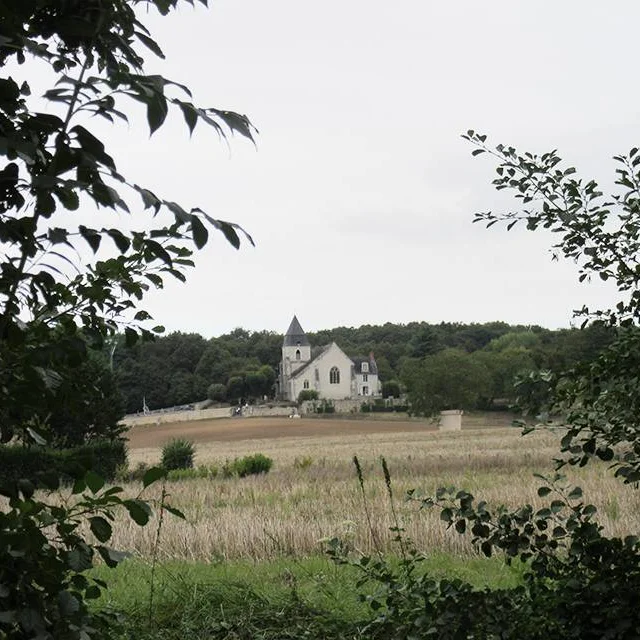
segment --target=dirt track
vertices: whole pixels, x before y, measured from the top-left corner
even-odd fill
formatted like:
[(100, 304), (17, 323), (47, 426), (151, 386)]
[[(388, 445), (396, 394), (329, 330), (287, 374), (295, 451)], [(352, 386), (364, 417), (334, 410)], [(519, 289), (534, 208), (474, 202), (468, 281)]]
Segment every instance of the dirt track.
[(154, 426), (140, 426), (131, 428), (128, 433), (130, 449), (159, 447), (172, 438), (183, 437), (198, 443), (219, 441), (226, 442), (242, 440), (290, 437), (352, 435), (380, 433), (421, 432), (435, 428), (424, 422), (408, 421), (310, 419), (267, 418), (233, 418), (173, 423)]

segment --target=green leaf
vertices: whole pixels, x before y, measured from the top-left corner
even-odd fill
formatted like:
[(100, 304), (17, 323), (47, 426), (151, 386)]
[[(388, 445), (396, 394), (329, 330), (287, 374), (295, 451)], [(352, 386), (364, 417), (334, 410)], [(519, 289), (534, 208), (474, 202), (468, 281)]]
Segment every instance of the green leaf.
[(83, 492), (86, 488), (85, 476), (77, 477), (72, 488), (72, 495), (77, 495)]
[(111, 538), (112, 532), (112, 528), (109, 522), (104, 518), (100, 516), (94, 516), (89, 518), (90, 528), (95, 537), (101, 542), (106, 542)]
[(180, 510), (176, 508), (166, 504), (163, 507), (166, 511), (175, 516), (183, 520), (186, 520), (186, 517), (184, 513)]
[(91, 229), (84, 226), (85, 225), (79, 225), (79, 231), (82, 236), (85, 240), (90, 246), (94, 252), (97, 252), (100, 246), (102, 237), (95, 229)]
[(165, 56), (158, 44), (154, 40), (143, 33), (139, 32), (135, 32), (135, 35), (140, 41), (145, 46), (156, 55), (162, 59), (165, 59)]
[(123, 504), (129, 513), (130, 516), (138, 525), (143, 526), (147, 524), (151, 515), (151, 510), (148, 504), (141, 500), (134, 499), (130, 500), (124, 500)]
[(567, 496), (569, 500), (576, 500), (582, 498), (583, 494), (581, 487), (574, 487), (571, 491)]
[(192, 134), (197, 124), (198, 118), (198, 111), (192, 104), (180, 101), (177, 102), (183, 114), (184, 119), (189, 129), (190, 134)]
[(108, 547), (101, 546), (97, 546), (96, 548), (105, 562), (110, 568), (114, 568), (121, 562), (127, 558), (131, 557), (131, 553), (118, 551)]
[(155, 93), (147, 99), (147, 118), (151, 135), (161, 127), (167, 117), (168, 111), (167, 102), (163, 94)]
[(208, 240), (208, 230), (202, 222), (197, 216), (192, 214), (191, 222), (192, 228), (192, 232), (194, 241), (198, 249), (202, 249), (206, 244)]
[(539, 497), (544, 497), (548, 496), (551, 492), (551, 488), (542, 486), (544, 487), (538, 487), (537, 493)]
[(94, 494), (101, 490), (105, 484), (105, 480), (98, 474), (91, 470), (88, 470), (85, 475), (85, 482), (87, 486)]
[(145, 488), (149, 486), (158, 480), (166, 477), (167, 473), (165, 469), (161, 467), (153, 467), (148, 470), (145, 473), (142, 480), (143, 486)]
[(60, 592), (58, 595), (58, 605), (60, 612), (63, 617), (67, 617), (79, 611), (80, 605), (78, 599), (69, 592), (65, 590)]

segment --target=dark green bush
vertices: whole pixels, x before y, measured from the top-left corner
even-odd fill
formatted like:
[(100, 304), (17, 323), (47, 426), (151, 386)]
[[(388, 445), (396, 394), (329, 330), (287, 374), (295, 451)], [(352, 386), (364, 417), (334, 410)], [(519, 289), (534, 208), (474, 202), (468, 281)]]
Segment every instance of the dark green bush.
[(232, 461), (226, 461), (221, 471), (225, 477), (229, 477), (236, 476), (241, 478), (250, 475), (256, 475), (266, 473), (270, 470), (273, 465), (273, 460), (261, 453), (258, 453), (253, 455), (237, 458)]
[(180, 438), (175, 438), (164, 445), (162, 451), (161, 466), (168, 471), (179, 469), (189, 469), (193, 467), (193, 460), (195, 453), (195, 448), (193, 443), (188, 440)]
[(317, 391), (312, 389), (304, 389), (299, 392), (298, 398), (298, 403), (301, 403), (305, 401), (312, 400), (317, 400), (319, 396)]
[(90, 470), (107, 480), (114, 480), (118, 467), (126, 464), (126, 449), (125, 442), (121, 440), (100, 441), (69, 449), (54, 449), (36, 446), (26, 447), (19, 445), (0, 445), (0, 482), (14, 482), (22, 478), (29, 478), (36, 481), (44, 474), (55, 474), (62, 482), (67, 482), (86, 471)]

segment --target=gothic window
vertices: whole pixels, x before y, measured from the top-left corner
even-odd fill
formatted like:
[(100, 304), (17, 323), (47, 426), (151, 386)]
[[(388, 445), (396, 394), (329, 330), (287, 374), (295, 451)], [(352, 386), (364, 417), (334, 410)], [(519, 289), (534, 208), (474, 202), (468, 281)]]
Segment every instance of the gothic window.
[(300, 360), (301, 358), (301, 353), (299, 349), (297, 349), (295, 353), (295, 358), (296, 360)]
[(331, 385), (332, 384), (339, 384), (340, 382), (340, 373), (338, 367), (335, 366), (330, 369), (329, 376)]
[(303, 384), (303, 388), (305, 389), (309, 389), (309, 382), (308, 380), (304, 380)]

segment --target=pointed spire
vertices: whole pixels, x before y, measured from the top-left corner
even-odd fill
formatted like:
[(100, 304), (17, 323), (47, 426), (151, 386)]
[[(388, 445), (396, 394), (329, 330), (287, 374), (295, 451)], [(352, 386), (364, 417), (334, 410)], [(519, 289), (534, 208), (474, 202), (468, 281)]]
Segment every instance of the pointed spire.
[(283, 346), (310, 346), (309, 341), (296, 316), (294, 315), (289, 327), (284, 337)]

